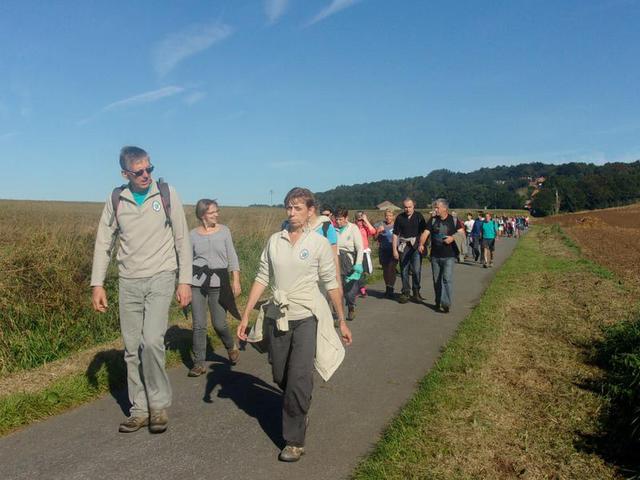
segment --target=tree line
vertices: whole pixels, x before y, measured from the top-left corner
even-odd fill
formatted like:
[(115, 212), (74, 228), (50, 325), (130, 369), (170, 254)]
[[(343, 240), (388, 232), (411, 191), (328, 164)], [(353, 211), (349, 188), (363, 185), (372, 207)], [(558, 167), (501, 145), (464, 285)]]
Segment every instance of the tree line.
[[(399, 206), (405, 197), (412, 197), (420, 208), (424, 208), (437, 198), (442, 197), (448, 199), (452, 208), (522, 209), (529, 200), (532, 213), (537, 216), (622, 205), (637, 201), (640, 197), (640, 160), (632, 163), (608, 163), (604, 165), (596, 165), (589, 163), (571, 163), (559, 165), (532, 163), (481, 169), (467, 173), (454, 172), (446, 169), (434, 170), (427, 175), (394, 180), (387, 180), (351, 185), (341, 185), (331, 190), (315, 194), (322, 205), (369, 209), (386, 200)], [(538, 184), (534, 181), (542, 176), (545, 180)]]

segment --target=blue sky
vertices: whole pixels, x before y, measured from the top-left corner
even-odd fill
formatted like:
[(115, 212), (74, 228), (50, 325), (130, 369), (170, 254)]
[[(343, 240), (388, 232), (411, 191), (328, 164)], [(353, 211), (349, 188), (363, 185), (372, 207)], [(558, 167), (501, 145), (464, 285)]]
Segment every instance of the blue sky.
[(134, 144), (149, 150), (158, 175), (175, 185), (188, 203), (211, 196), (230, 206), (257, 203), (279, 202), (290, 186), (302, 185), (321, 192), (337, 185), (421, 175), (438, 168), (467, 172), (481, 167), (536, 161), (549, 163), (627, 161), (640, 160), (640, 0), (508, 0), (494, 1), (368, 0), (48, 1), (1, 0), (0, 17), (0, 198), (104, 201), (113, 186), (122, 183), (116, 159), (121, 145)]

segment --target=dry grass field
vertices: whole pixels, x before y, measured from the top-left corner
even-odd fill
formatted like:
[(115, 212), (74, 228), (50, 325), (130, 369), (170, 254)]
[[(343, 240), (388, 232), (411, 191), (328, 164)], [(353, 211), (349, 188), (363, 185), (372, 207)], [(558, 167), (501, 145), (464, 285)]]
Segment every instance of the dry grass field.
[[(117, 309), (113, 308), (105, 315), (97, 315), (90, 307), (90, 292), (89, 283), (95, 233), (103, 205), (98, 203), (15, 201), (0, 201), (0, 272), (0, 376), (19, 370), (32, 368), (52, 361), (97, 344), (114, 340), (118, 335)], [(222, 208), (221, 220), (231, 227), (241, 263), (243, 287), (247, 290), (253, 277), (259, 252), (267, 235), (278, 228), (284, 215), (282, 209), (262, 208), (232, 208)], [(117, 272), (112, 264), (106, 284), (112, 306), (117, 303)], [(194, 207), (185, 207), (190, 226), (195, 226)]]
[(576, 243), (587, 257), (606, 267), (627, 281), (636, 284), (640, 283), (640, 204), (635, 204), (630, 206), (552, 216), (544, 219), (543, 224), (558, 224)]

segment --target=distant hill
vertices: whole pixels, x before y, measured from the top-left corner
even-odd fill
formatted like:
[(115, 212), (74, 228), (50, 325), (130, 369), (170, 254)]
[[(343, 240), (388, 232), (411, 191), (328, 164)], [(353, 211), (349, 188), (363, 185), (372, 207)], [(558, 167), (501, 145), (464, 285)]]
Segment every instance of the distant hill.
[(609, 207), (631, 203), (640, 199), (640, 160), (632, 163), (609, 163), (600, 166), (586, 163), (571, 163), (559, 165), (532, 163), (481, 169), (468, 173), (453, 172), (445, 169), (432, 171), (428, 175), (395, 180), (385, 180), (348, 186), (342, 185), (330, 190), (316, 194), (321, 204), (351, 208), (374, 208), (378, 204), (387, 200), (399, 205), (408, 196), (415, 199), (419, 208), (423, 208), (439, 197), (448, 199), (452, 208), (472, 208), (515, 209), (527, 206), (536, 215), (546, 215), (560, 211), (574, 211)]

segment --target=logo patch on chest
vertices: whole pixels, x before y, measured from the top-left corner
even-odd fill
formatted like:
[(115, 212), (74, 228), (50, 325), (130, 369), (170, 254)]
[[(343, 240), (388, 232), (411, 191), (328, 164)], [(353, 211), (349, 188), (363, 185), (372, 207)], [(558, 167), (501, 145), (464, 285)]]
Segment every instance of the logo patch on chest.
[(306, 249), (301, 250), (300, 255), (299, 253), (299, 258), (302, 260), (306, 260), (309, 256), (309, 250), (305, 248)]
[(152, 209), (157, 212), (159, 212), (161, 208), (161, 206), (160, 202), (156, 200), (157, 201), (153, 201), (152, 205)]

